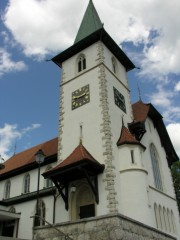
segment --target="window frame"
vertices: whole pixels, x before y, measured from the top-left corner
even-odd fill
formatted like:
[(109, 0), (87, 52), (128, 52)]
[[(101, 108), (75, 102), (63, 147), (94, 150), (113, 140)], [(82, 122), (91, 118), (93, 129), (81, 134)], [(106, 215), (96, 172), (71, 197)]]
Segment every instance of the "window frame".
[(160, 191), (163, 191), (163, 186), (161, 172), (159, 162), (159, 156), (156, 148), (154, 144), (152, 142), (150, 145), (150, 154), (152, 167), (154, 179), (154, 183), (156, 188)]
[(80, 54), (77, 59), (77, 72), (80, 73), (86, 69), (87, 65), (86, 61), (86, 57), (85, 54)]
[(112, 70), (114, 74), (117, 74), (117, 62), (115, 58), (113, 57), (111, 58), (112, 64)]
[(5, 184), (4, 193), (4, 199), (9, 199), (10, 197), (11, 185), (11, 181), (9, 180), (7, 180)]
[[(44, 187), (47, 188), (53, 187), (53, 181), (52, 180), (47, 178), (48, 179), (45, 179)], [(45, 171), (45, 172), (51, 170), (52, 168), (52, 166), (48, 166)]]
[(31, 174), (27, 173), (24, 178), (23, 187), (23, 193), (25, 194), (30, 192), (30, 175)]
[[(44, 201), (41, 199), (39, 199), (39, 207), (38, 211), (40, 218), (34, 218), (34, 227), (40, 226), (44, 226), (45, 224), (46, 211), (46, 207)], [(35, 211), (37, 211), (37, 204), (36, 202)]]

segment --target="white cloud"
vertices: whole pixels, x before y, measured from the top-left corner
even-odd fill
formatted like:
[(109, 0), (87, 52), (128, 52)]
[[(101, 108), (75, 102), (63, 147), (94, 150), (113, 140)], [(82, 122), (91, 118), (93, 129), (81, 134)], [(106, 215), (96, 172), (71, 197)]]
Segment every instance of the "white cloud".
[(175, 89), (175, 91), (180, 91), (180, 81), (176, 84)]
[(16, 0), (10, 0), (4, 16), (4, 22), (6, 26), (11, 32), (14, 38), (23, 48), (25, 55), (30, 56), (36, 56), (40, 57), (45, 55), (53, 51), (57, 52), (61, 50), (71, 44), (72, 44), (73, 40), (72, 36), (74, 35), (76, 30), (74, 29), (76, 18), (75, 13), (78, 8), (76, 1), (71, 0), (65, 1), (62, 5), (62, 2), (56, 1), (44, 1), (30, 0), (26, 1)]
[(161, 109), (162, 116), (163, 116), (165, 121), (168, 122), (174, 122), (175, 118), (177, 122), (179, 119), (180, 121), (180, 107), (179, 103), (177, 106), (176, 101), (178, 102), (180, 100), (176, 100), (176, 94), (173, 90), (173, 86), (171, 86), (171, 84), (165, 87), (165, 86), (158, 84), (156, 87), (157, 91), (150, 94), (148, 97), (151, 103)]
[(22, 129), (18, 129), (18, 125), (16, 124), (7, 124), (7, 123), (1, 128), (0, 129), (0, 155), (5, 159), (9, 158), (13, 153), (13, 149), (16, 142), (16, 140), (17, 140), (23, 137), (26, 133), (30, 132), (35, 129), (40, 127), (42, 125), (38, 124), (32, 124), (32, 125)]
[(11, 59), (11, 55), (5, 50), (1, 48), (0, 49), (0, 77), (4, 74), (8, 72), (13, 72), (25, 70), (27, 69), (27, 67), (23, 61), (18, 61), (16, 62)]
[[(144, 44), (143, 57), (138, 60), (141, 66), (143, 75), (150, 75), (153, 77), (170, 73), (180, 73), (179, 65), (180, 59), (180, 32), (179, 30), (180, 20), (177, 16), (179, 15), (180, 4), (180, 0), (166, 1), (162, 0), (152, 1), (137, 0), (136, 3), (132, 0), (121, 1), (117, 0), (99, 0), (94, 3), (99, 15), (107, 30), (118, 43), (126, 41), (132, 41), (135, 45)], [(42, 57), (49, 53), (55, 52), (57, 53), (73, 43), (79, 26), (88, 2), (86, 1), (63, 0), (59, 1), (45, 0), (44, 1), (32, 0), (25, 1), (19, 0), (10, 0), (4, 16), (4, 22), (6, 26), (10, 31), (15, 39), (21, 46), (27, 56), (35, 56)]]
[(157, 92), (155, 92), (150, 95), (149, 96), (150, 102), (152, 102), (152, 104), (165, 108), (169, 107), (171, 104), (171, 100), (173, 97), (174, 96), (173, 91), (166, 89), (163, 88), (162, 85), (157, 85)]
[(168, 125), (167, 126), (167, 130), (174, 146), (177, 153), (180, 158), (180, 143), (179, 139), (180, 133), (180, 123), (172, 123)]

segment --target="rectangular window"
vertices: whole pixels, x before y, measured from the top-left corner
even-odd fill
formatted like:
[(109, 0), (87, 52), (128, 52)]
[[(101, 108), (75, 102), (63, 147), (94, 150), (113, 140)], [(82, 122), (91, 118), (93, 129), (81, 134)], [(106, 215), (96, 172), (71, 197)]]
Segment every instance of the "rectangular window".
[(133, 165), (135, 163), (134, 158), (134, 150), (131, 150), (131, 161)]
[(80, 213), (79, 216), (80, 214), (80, 219), (91, 217), (95, 216), (95, 205), (93, 204), (89, 204), (91, 205), (80, 206)]

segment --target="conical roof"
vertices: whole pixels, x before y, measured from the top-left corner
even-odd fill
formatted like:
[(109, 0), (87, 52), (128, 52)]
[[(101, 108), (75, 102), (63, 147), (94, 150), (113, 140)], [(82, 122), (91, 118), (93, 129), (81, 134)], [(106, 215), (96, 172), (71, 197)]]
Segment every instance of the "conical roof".
[(92, 1), (93, 0), (90, 0), (85, 13), (79, 29), (74, 43), (76, 43), (88, 36), (94, 32), (102, 28), (103, 26), (103, 24), (102, 24), (98, 14), (96, 10)]
[(135, 139), (135, 138), (125, 126), (123, 125), (122, 127), (120, 136), (117, 143), (118, 146), (125, 144), (140, 144), (140, 142)]

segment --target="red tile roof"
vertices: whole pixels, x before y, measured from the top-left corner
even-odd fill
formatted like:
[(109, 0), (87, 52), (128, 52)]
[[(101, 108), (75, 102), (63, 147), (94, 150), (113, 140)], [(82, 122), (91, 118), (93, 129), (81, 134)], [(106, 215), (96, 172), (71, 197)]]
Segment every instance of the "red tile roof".
[(30, 164), (34, 162), (35, 162), (35, 153), (40, 149), (43, 151), (47, 158), (48, 157), (57, 154), (58, 138), (54, 138), (54, 139), (48, 141), (35, 146), (20, 153), (16, 154), (9, 159), (4, 163), (5, 167), (4, 169), (0, 170), (0, 175), (14, 170)]
[[(64, 160), (57, 165), (57, 166), (47, 172), (49, 173), (60, 169), (77, 163), (82, 161), (85, 160), (89, 161), (95, 164), (101, 165), (98, 161), (93, 158), (93, 157), (82, 144), (79, 144), (71, 154)], [(45, 174), (46, 175), (47, 171)]]
[(134, 121), (140, 121), (144, 122), (146, 119), (148, 115), (150, 108), (150, 104), (145, 104), (141, 101), (137, 101), (139, 102), (134, 103), (132, 106), (134, 118)]
[(128, 143), (131, 144), (139, 144), (139, 141), (137, 140), (136, 139), (125, 126), (122, 126), (121, 133), (117, 143), (118, 146), (124, 144)]

